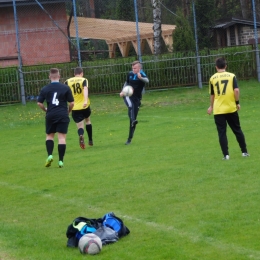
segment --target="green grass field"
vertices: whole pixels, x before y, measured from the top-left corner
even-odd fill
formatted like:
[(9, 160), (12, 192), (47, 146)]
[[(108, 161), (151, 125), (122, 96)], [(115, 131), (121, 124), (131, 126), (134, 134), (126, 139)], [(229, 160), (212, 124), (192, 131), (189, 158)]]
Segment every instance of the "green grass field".
[[(71, 121), (67, 138), (67, 149), (64, 161), (64, 168), (58, 168), (57, 138), (55, 142), (54, 161), (50, 168), (45, 168), (44, 164), (47, 157), (45, 147), (44, 114), (35, 103), (29, 103), (25, 106), (19, 105), (0, 107), (1, 168), (0, 173), (1, 204), (0, 211), (0, 260), (70, 260), (90, 258), (105, 260), (160, 260), (164, 259), (189, 260), (225, 260), (260, 259), (260, 211), (259, 207), (260, 195), (260, 148), (259, 144), (260, 114), (259, 106), (260, 84), (256, 81), (240, 82), (241, 102), (240, 118), (250, 154), (250, 158), (243, 158), (234, 135), (228, 129), (230, 161), (223, 161), (213, 117), (206, 114), (209, 103), (208, 88), (191, 88), (149, 92), (144, 95), (141, 109), (138, 117), (139, 121), (132, 144), (128, 146), (124, 145), (128, 134), (128, 124), (127, 110), (120, 96), (91, 96), (91, 100), (94, 146), (81, 151), (78, 142), (76, 125)], [(100, 254), (95, 256), (80, 255), (78, 248), (67, 248), (66, 229), (73, 219), (79, 216), (98, 218), (111, 211), (121, 218), (132, 233), (113, 244), (104, 246)]]

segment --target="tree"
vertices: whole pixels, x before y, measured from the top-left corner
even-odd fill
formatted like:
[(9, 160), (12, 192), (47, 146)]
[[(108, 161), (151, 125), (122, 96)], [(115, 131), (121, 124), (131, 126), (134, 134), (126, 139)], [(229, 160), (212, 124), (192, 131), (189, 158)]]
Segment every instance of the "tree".
[(173, 47), (174, 51), (194, 51), (195, 49), (195, 45), (194, 34), (191, 26), (187, 18), (185, 18), (182, 10), (178, 8), (177, 12), (177, 16), (175, 21), (176, 27), (173, 34)]
[(134, 2), (132, 1), (126, 0), (128, 1), (122, 0), (117, 0), (116, 3), (116, 19), (121, 20), (129, 21), (133, 21), (135, 20), (134, 9)]
[[(218, 17), (215, 18), (218, 19), (222, 19), (234, 17), (238, 17), (246, 19), (250, 13), (250, 8), (251, 8), (249, 3), (248, 0), (215, 0), (215, 6)], [(249, 0), (250, 2), (252, 1), (250, 0)]]
[(188, 17), (189, 16), (191, 12), (190, 11), (190, 1), (188, 0), (183, 0), (182, 3), (182, 5), (184, 17)]
[(160, 1), (158, 0), (152, 0), (153, 14), (153, 22), (154, 40), (154, 54), (157, 55), (161, 53), (162, 42), (161, 39), (162, 32), (161, 27), (161, 8)]
[[(248, 0), (240, 0), (241, 5), (242, 15), (243, 19), (249, 19), (250, 17), (250, 12), (251, 14), (250, 9), (250, 4)], [(250, 1), (251, 3), (251, 0)]]
[(216, 11), (214, 0), (197, 0), (195, 5), (196, 13), (197, 30), (198, 40), (198, 44), (200, 49), (206, 48), (210, 48), (211, 46), (211, 29), (210, 29), (215, 23), (217, 16), (217, 9)]

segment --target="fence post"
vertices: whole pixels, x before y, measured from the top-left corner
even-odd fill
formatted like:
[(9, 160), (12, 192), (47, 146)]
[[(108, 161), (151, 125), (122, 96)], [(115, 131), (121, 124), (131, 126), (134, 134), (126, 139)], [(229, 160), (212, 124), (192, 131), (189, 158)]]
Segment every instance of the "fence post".
[(15, 0), (13, 0), (13, 5), (14, 15), (15, 25), (16, 37), (17, 49), (18, 57), (19, 67), (18, 65), (19, 79), (20, 83), (21, 93), (22, 104), (25, 105), (26, 105), (25, 92), (24, 85), (24, 81), (22, 69), (22, 61), (20, 47), (19, 30), (18, 25), (18, 21), (16, 9), (16, 5)]
[(254, 21), (254, 27), (255, 43), (256, 56), (256, 60), (257, 72), (258, 82), (260, 82), (260, 66), (259, 57), (258, 40), (258, 35), (256, 21), (256, 17), (255, 2), (256, 1), (252, 0), (253, 15)]
[(137, 39), (138, 55), (138, 59), (141, 63), (142, 61), (141, 49), (140, 44), (140, 37), (138, 21), (138, 11), (137, 4), (136, 0), (134, 0), (135, 15), (136, 21), (136, 27)]
[(193, 0), (192, 5), (193, 9), (194, 25), (195, 40), (196, 50), (197, 66), (198, 82), (199, 88), (202, 88), (202, 84), (201, 71), (200, 60), (198, 44), (197, 31), (196, 16), (194, 0)]
[(77, 15), (76, 8), (76, 4), (75, 0), (73, 0), (73, 4), (74, 16), (75, 29), (76, 35), (77, 46), (78, 58), (78, 64), (81, 68), (81, 61), (80, 46), (79, 42), (78, 27)]

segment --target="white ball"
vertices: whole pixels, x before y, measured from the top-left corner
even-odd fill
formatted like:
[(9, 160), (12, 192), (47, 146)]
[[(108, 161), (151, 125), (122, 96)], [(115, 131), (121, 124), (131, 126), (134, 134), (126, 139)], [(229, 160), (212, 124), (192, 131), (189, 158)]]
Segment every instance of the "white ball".
[(81, 253), (84, 254), (88, 254), (93, 255), (97, 254), (101, 251), (102, 247), (102, 242), (100, 238), (97, 235), (90, 233), (81, 237), (79, 241), (78, 247)]
[(127, 85), (128, 86), (124, 86), (122, 90), (123, 95), (126, 96), (132, 96), (133, 92), (133, 88), (131, 86)]

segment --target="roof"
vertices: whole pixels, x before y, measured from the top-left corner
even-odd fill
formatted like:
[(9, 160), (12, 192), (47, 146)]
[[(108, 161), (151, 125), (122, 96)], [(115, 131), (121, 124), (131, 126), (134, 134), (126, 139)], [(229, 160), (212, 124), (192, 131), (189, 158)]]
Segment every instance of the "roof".
[[(135, 22), (114, 20), (91, 18), (77, 17), (78, 23), (78, 33), (80, 38), (102, 39), (109, 43), (125, 42), (128, 41), (137, 40), (136, 26)], [(139, 22), (138, 25), (141, 40), (142, 39), (153, 38), (153, 23), (145, 23)], [(172, 25), (162, 24), (161, 29), (162, 27), (162, 36), (167, 35), (172, 35), (173, 32), (176, 26)], [(71, 37), (76, 37), (74, 20), (73, 18), (71, 23), (70, 28)]]
[[(236, 24), (245, 25), (254, 26), (254, 21), (252, 20), (246, 20), (234, 18), (231, 18), (231, 20), (223, 22), (223, 21), (220, 23), (212, 27), (214, 29), (218, 29), (220, 28), (225, 29)], [(258, 27), (260, 27), (260, 22), (257, 22), (256, 25)]]
[[(138, 44), (136, 22), (102, 19), (93, 18), (77, 17), (78, 23), (78, 37), (83, 38), (96, 39), (105, 40), (109, 48), (109, 53), (110, 57), (114, 57), (115, 47), (117, 44), (123, 57), (127, 57), (131, 43), (138, 54)], [(139, 32), (141, 43), (141, 50), (144, 46), (146, 40), (153, 54), (154, 52), (153, 42), (154, 40), (153, 23), (143, 23), (139, 22), (138, 25)], [(162, 37), (169, 51), (172, 51), (172, 44), (173, 40), (172, 35), (176, 27), (175, 25), (171, 25), (161, 24), (162, 33)], [(70, 37), (76, 37), (74, 20), (73, 18), (70, 28)]]

